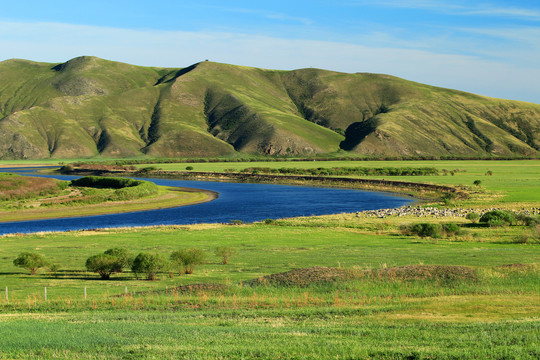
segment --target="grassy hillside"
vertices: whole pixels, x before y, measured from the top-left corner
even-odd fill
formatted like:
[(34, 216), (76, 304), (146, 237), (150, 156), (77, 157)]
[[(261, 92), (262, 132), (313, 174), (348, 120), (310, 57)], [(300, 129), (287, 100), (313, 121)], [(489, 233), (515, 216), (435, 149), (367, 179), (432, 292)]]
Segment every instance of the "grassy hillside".
[(101, 156), (110, 157), (159, 156), (163, 157), (232, 155), (238, 152), (277, 155), (316, 154), (343, 150), (366, 155), (433, 156), (538, 156), (540, 147), (540, 105), (489, 98), (420, 84), (385, 75), (367, 74), (347, 74), (315, 69), (288, 71), (267, 70), (208, 62), (202, 62), (183, 69), (170, 69), (141, 67), (90, 57), (80, 57), (61, 64), (38, 63), (24, 60), (9, 60), (0, 63), (0, 159), (74, 158)]

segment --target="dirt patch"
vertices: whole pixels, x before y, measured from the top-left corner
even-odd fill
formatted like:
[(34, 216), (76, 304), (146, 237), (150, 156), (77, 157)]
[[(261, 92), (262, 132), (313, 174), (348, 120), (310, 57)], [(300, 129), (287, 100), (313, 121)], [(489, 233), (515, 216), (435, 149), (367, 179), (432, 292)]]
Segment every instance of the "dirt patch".
[(243, 282), (244, 285), (252, 286), (261, 285), (288, 286), (297, 286), (304, 287), (312, 284), (316, 284), (334, 282), (342, 280), (352, 279), (356, 276), (356, 272), (352, 270), (338, 268), (322, 267), (312, 267), (308, 268), (295, 269), (285, 272), (269, 275), (250, 280)]

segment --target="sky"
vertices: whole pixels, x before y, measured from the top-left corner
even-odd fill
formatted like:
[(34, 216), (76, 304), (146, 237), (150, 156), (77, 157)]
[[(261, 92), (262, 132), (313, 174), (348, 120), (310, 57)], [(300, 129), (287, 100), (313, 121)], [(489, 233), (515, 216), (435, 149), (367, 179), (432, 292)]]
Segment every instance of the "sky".
[(114, 0), (72, 1), (58, 0), (52, 1), (4, 1), (0, 11), (0, 61), (15, 58), (44, 62), (59, 63), (81, 55), (90, 55), (137, 65), (180, 68), (204, 60), (264, 68), (286, 70), (312, 67), (351, 73), (360, 72), (383, 73), (427, 84), (466, 91), (493, 97), (540, 103), (540, 0), (354, 0), (312, 1), (297, 0), (250, 1)]

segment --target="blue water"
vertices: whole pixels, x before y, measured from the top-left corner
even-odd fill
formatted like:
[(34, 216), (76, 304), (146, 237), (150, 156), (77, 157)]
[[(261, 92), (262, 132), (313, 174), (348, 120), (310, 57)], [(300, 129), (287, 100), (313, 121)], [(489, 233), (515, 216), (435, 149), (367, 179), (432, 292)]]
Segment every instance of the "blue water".
[[(201, 204), (174, 208), (118, 214), (84, 217), (29, 221), (20, 222), (0, 223), (0, 234), (15, 233), (27, 233), (45, 231), (60, 231), (120, 227), (180, 224), (211, 223), (227, 223), (234, 219), (249, 222), (290, 217), (330, 214), (397, 207), (410, 203), (413, 199), (384, 193), (334, 188), (239, 183), (137, 178), (154, 182), (159, 185), (185, 187), (209, 190), (219, 193), (219, 197), (213, 201)], [(65, 180), (76, 178), (72, 176), (55, 175), (50, 177)], [(9, 168), (1, 171), (15, 172)]]

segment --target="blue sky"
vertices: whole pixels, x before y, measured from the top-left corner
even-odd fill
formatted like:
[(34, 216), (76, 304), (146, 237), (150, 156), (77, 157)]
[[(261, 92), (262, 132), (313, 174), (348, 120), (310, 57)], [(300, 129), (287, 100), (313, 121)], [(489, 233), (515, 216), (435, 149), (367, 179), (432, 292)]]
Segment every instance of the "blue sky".
[(150, 66), (184, 67), (203, 59), (234, 64), (286, 70), (295, 68), (314, 67), (347, 72), (366, 72), (385, 73), (428, 84), (468, 91), (484, 95), (540, 103), (540, 2), (536, 0), (503, 1), (499, 0), (468, 1), (456, 0), (414, 0), (256, 1), (179, 1), (99, 0), (79, 2), (61, 0), (52, 2), (34, 1), (17, 1), (4, 3), (0, 12), (0, 60), (19, 58), (49, 62), (62, 62), (80, 55), (93, 55), (112, 60)]

